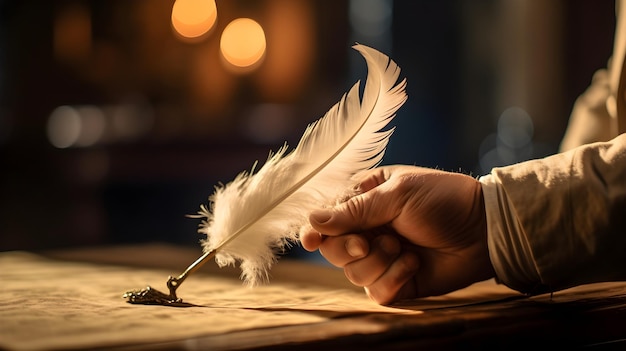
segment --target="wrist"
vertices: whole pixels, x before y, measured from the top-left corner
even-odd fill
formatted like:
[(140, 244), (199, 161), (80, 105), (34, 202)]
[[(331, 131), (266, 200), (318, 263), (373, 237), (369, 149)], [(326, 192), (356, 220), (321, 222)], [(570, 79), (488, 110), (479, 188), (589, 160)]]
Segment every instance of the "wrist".
[(473, 217), (476, 221), (475, 228), (476, 245), (475, 247), (476, 265), (477, 271), (476, 273), (477, 281), (481, 281), (496, 277), (495, 269), (491, 260), (489, 250), (488, 230), (486, 209), (484, 196), (481, 183), (476, 182), (476, 188), (474, 196)]

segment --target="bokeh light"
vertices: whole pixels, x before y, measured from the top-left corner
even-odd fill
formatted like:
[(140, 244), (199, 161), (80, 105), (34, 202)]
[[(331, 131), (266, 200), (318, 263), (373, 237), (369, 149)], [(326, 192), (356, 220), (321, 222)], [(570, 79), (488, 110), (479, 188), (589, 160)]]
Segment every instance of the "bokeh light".
[(217, 8), (214, 0), (176, 0), (173, 6), (171, 20), (175, 31), (183, 37), (188, 38), (197, 38), (207, 33), (212, 28), (216, 21), (217, 17)]
[(501, 115), (498, 121), (497, 130), (498, 137), (506, 146), (513, 148), (520, 148), (531, 142), (533, 138), (534, 128), (533, 122), (528, 113), (523, 109), (519, 107), (512, 107), (505, 110)]
[(248, 18), (237, 18), (227, 25), (222, 34), (220, 42), (220, 48), (222, 55), (226, 61), (234, 66), (242, 68), (249, 67), (259, 62), (264, 55), (266, 47), (266, 41), (264, 31), (260, 24), (253, 20)]
[(81, 119), (77, 111), (73, 108), (69, 106), (60, 106), (53, 111), (49, 117), (47, 127), (47, 135), (49, 140), (52, 145), (58, 148), (67, 148), (75, 144), (80, 137), (81, 129)]
[(479, 162), (482, 173), (488, 173), (492, 168), (497, 167), (505, 166), (530, 159), (535, 156), (535, 143), (533, 142), (534, 126), (532, 119), (527, 111), (519, 107), (515, 106), (503, 111), (498, 120), (497, 132), (486, 137), (482, 142), (479, 148)]
[(55, 108), (49, 116), (47, 124), (47, 136), (50, 143), (57, 148), (68, 148), (73, 147), (86, 148), (105, 143), (127, 142), (136, 140), (149, 133), (153, 126), (154, 118), (151, 106), (138, 102), (103, 106), (87, 105), (69, 106), (65, 105)]
[(103, 136), (106, 128), (106, 122), (104, 114), (102, 110), (96, 106), (86, 105), (84, 106), (60, 106), (53, 110), (48, 119), (47, 131), (48, 139), (52, 145), (58, 148), (79, 147), (89, 147), (99, 142)]
[(106, 127), (105, 115), (101, 109), (95, 106), (88, 106), (80, 106), (75, 108), (75, 110), (78, 114), (80, 118), (80, 132), (76, 141), (75, 140), (75, 145), (81, 147), (89, 147), (99, 142), (104, 134)]
[(349, 16), (351, 27), (357, 34), (369, 37), (372, 36), (379, 36), (391, 29), (392, 13), (392, 2), (388, 0), (351, 0), (349, 8)]

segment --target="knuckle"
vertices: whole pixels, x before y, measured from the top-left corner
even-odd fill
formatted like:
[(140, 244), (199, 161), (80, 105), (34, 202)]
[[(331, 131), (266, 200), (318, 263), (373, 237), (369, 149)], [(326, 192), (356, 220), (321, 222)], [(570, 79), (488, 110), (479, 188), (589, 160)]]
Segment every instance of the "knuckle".
[(397, 268), (395, 274), (389, 276), (390, 280), (389, 286), (394, 286), (398, 287), (403, 285), (415, 275), (417, 271), (418, 267), (418, 259), (414, 254), (410, 253), (404, 253), (396, 262)]
[(366, 285), (367, 284), (364, 284), (362, 276), (360, 275), (353, 269), (349, 266), (345, 266), (344, 269), (344, 274), (349, 281), (353, 284), (357, 286), (361, 286), (362, 287)]
[(401, 251), (401, 245), (397, 238), (390, 235), (382, 235), (375, 240), (377, 245), (384, 255), (384, 256), (389, 258), (396, 257)]
[(412, 275), (416, 273), (419, 267), (419, 259), (417, 255), (411, 252), (407, 252), (403, 254), (399, 261), (400, 269), (401, 273), (405, 275)]
[(344, 203), (345, 208), (347, 216), (349, 216), (351, 220), (357, 221), (361, 218), (362, 214), (362, 210), (364, 209), (363, 196), (355, 196), (350, 199)]
[(406, 193), (412, 191), (414, 188), (417, 175), (413, 174), (402, 174), (398, 176), (393, 188), (396, 191), (400, 193)]

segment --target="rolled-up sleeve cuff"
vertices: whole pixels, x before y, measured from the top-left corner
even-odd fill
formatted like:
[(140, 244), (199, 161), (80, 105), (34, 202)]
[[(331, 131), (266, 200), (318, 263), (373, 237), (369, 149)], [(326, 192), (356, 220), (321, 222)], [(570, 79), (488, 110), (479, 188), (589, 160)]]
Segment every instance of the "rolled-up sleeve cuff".
[(482, 187), (485, 204), (488, 236), (488, 246), (490, 259), (496, 273), (496, 280), (512, 289), (528, 294), (535, 294), (549, 291), (549, 287), (543, 285), (533, 257), (531, 249), (521, 225), (504, 189), (499, 181), (496, 173), (492, 173), (479, 178)]

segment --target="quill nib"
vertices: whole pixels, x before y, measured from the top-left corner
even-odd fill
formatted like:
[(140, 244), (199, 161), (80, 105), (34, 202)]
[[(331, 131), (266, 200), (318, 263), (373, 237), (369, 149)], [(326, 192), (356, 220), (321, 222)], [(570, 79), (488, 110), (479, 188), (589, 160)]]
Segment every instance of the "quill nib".
[(160, 305), (176, 307), (184, 307), (195, 306), (192, 304), (183, 302), (183, 299), (177, 297), (176, 291), (185, 280), (190, 275), (202, 266), (206, 261), (215, 256), (216, 250), (207, 252), (201, 256), (188, 267), (182, 274), (177, 277), (169, 276), (166, 284), (170, 294), (166, 294), (155, 289), (150, 286), (140, 290), (133, 290), (125, 292), (122, 297), (127, 299), (127, 303), (136, 304)]
[(126, 298), (128, 303), (135, 304), (152, 304), (170, 306), (176, 306), (183, 303), (182, 299), (178, 298), (174, 293), (166, 294), (154, 289), (150, 285), (145, 288), (140, 290), (134, 290), (124, 293), (123, 298)]

